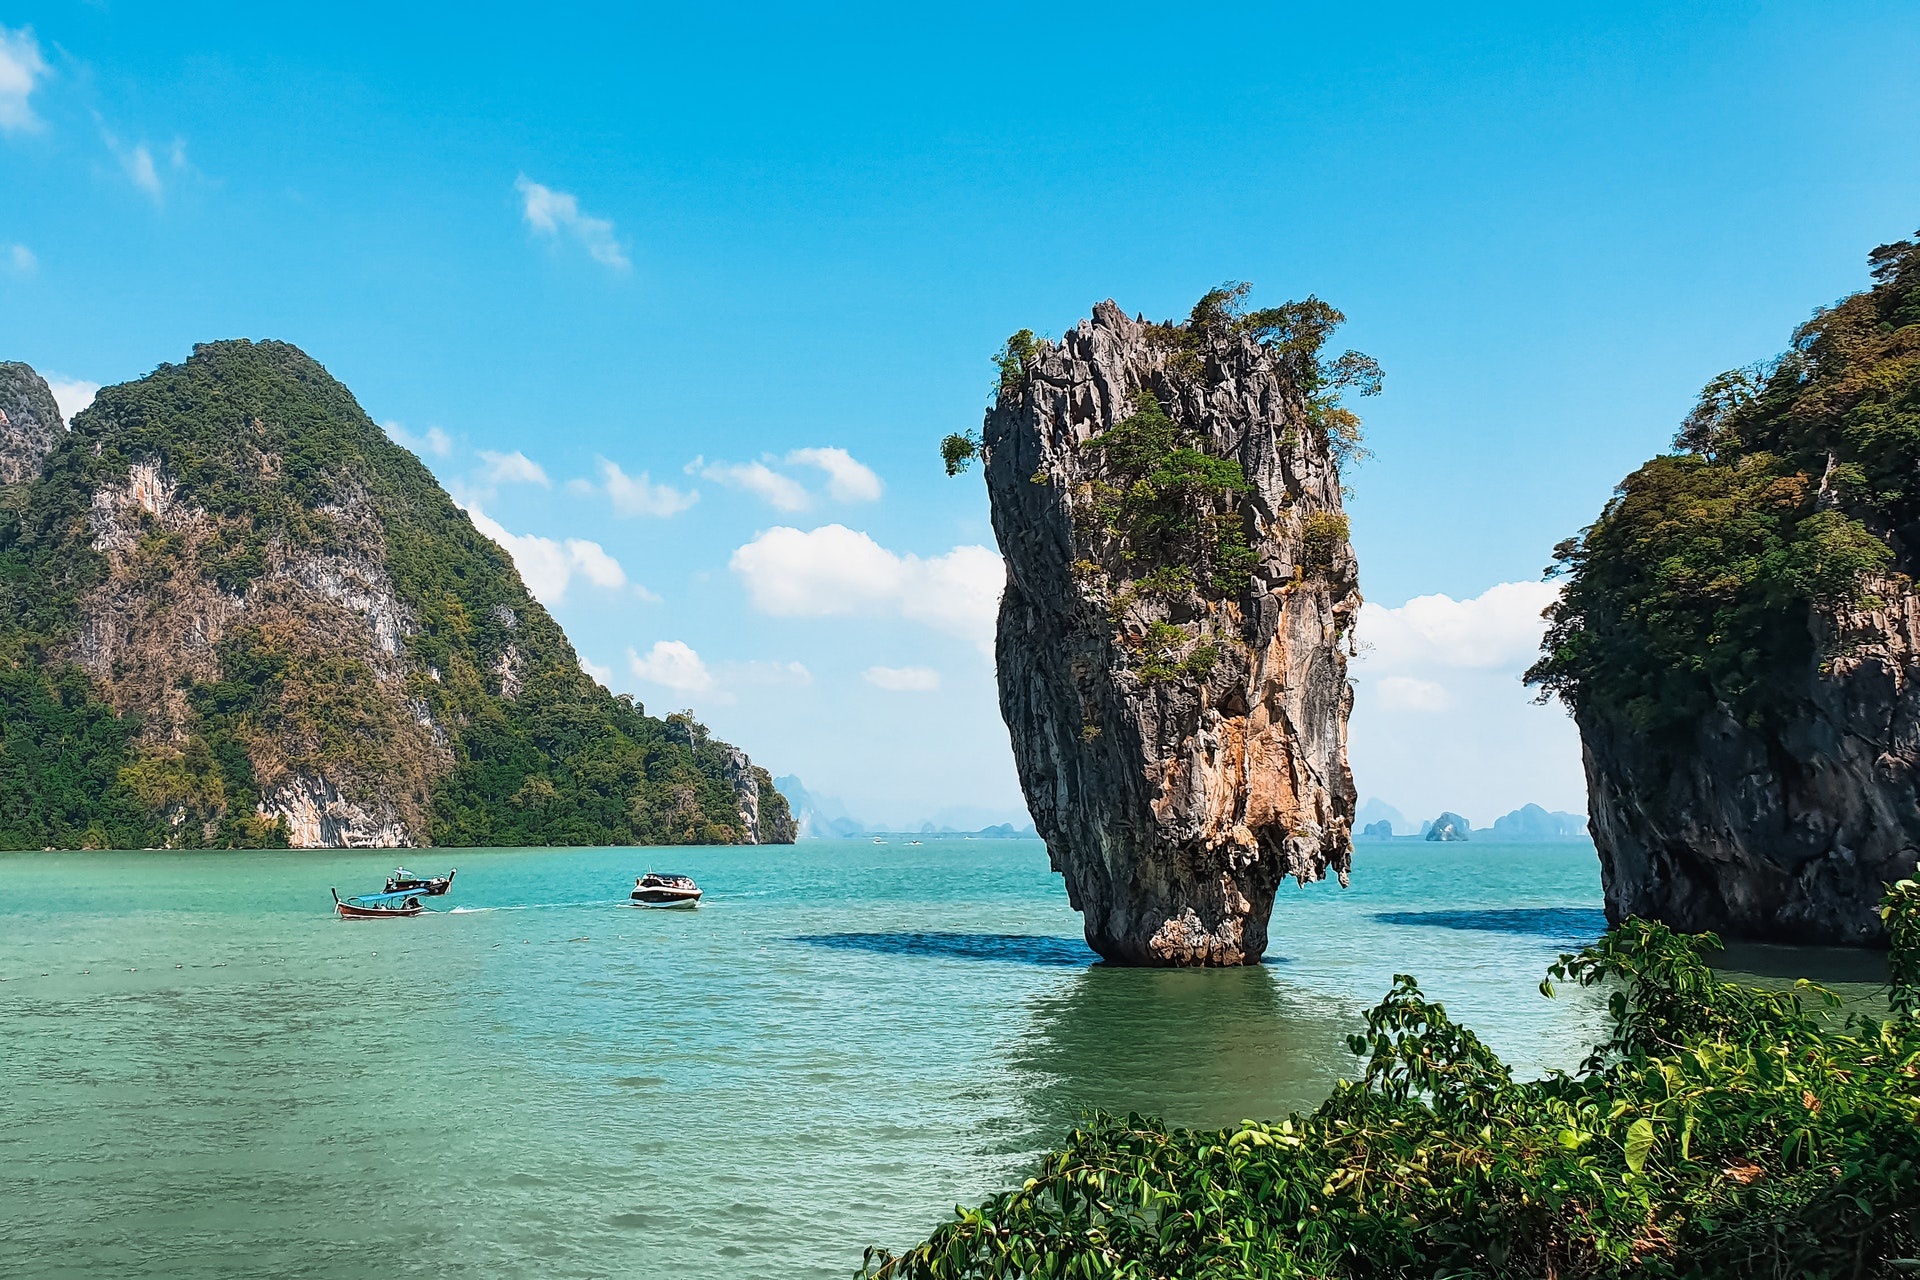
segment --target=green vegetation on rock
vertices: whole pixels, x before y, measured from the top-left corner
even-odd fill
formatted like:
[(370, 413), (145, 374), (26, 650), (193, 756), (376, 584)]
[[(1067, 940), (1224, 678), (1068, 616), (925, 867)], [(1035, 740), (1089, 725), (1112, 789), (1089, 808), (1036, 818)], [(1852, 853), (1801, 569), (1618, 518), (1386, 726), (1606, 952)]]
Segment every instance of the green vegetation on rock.
[(1838, 614), (1875, 605), (1878, 582), (1904, 589), (1913, 547), (1920, 544), (1920, 243), (1903, 241), (1878, 248), (1870, 257), (1875, 286), (1820, 311), (1795, 333), (1791, 350), (1770, 363), (1721, 375), (1708, 385), (1674, 441), (1681, 453), (1655, 458), (1626, 479), (1594, 525), (1554, 553), (1568, 582), (1529, 680), (1582, 713), (1606, 718), (1657, 740), (1679, 742), (1718, 705), (1753, 728), (1791, 720), (1793, 696), (1815, 664), (1844, 650), (1849, 640)]
[(19, 500), (0, 512), (0, 703), (6, 711), (5, 756), (0, 758), (0, 846), (268, 845), (287, 841), (285, 828), (256, 811), (276, 783), (317, 778), (354, 803), (389, 805), (414, 839), (461, 846), (743, 841), (740, 786), (757, 793), (762, 839), (792, 839), (792, 818), (770, 779), (683, 714), (660, 719), (588, 678), (559, 626), (527, 592), (505, 551), (479, 532), (414, 456), (390, 441), (323, 367), (286, 343), (234, 341), (197, 346), (192, 359), (100, 393)]
[(1840, 1016), (1834, 996), (1811, 984), (1774, 992), (1718, 981), (1703, 958), (1718, 942), (1635, 919), (1552, 967), (1549, 979), (1611, 988), (1612, 1035), (1577, 1072), (1521, 1083), (1486, 1045), (1403, 975), (1349, 1043), (1366, 1067), (1311, 1114), (1210, 1132), (1182, 1131), (1139, 1116), (1093, 1118), (1018, 1189), (962, 1211), (905, 1255), (869, 1249), (865, 1274), (878, 1280), (1104, 1277), (1149, 1280), (1261, 1277), (1699, 1277), (1893, 1277), (1920, 1267), (1920, 886), (1906, 880), (1890, 889), (1883, 908), (1894, 950), (1888, 1017)]

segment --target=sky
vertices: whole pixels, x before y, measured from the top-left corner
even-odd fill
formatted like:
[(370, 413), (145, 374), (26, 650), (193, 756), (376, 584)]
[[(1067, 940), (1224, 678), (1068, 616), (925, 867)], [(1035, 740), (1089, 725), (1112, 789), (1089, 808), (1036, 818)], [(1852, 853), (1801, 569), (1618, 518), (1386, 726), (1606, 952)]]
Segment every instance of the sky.
[(1364, 595), (1350, 750), (1359, 790), (1417, 819), (1451, 808), (1480, 825), (1525, 802), (1584, 809), (1577, 735), (1559, 707), (1535, 705), (1518, 678), (1537, 646), (1551, 547), (1592, 520), (1621, 476), (1661, 449), (1709, 376), (1777, 353), (1812, 310), (1866, 284), (1865, 253), (1920, 226), (1920, 9), (1909, 3), (1506, 6), (1308, 5), (692, 7), (138, 6), (106, 1), (0, 6), (0, 358), (31, 362), (69, 404), (223, 337), (283, 338), (325, 363), (509, 550), (598, 677), (659, 713), (685, 707), (778, 774), (793, 773), (871, 823), (1025, 820), (993, 685), (990, 627), (1001, 575), (979, 477), (945, 478), (936, 442), (979, 423), (992, 381), (989, 356), (1015, 328), (1061, 334), (1105, 297), (1153, 317), (1179, 317), (1214, 283), (1251, 280), (1256, 306), (1317, 294), (1348, 314), (1341, 340), (1381, 361), (1386, 391), (1362, 405), (1373, 457), (1345, 475)]

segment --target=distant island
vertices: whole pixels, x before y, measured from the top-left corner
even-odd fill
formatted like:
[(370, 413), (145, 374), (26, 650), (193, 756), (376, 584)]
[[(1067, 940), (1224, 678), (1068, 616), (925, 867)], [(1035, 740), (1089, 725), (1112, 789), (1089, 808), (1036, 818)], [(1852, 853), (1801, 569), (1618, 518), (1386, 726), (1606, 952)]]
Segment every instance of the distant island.
[(985, 839), (1010, 838), (1038, 838), (1033, 824), (1006, 822), (970, 828), (931, 819), (899, 826), (866, 823), (852, 816), (838, 799), (811, 791), (797, 775), (785, 775), (774, 780), (775, 786), (790, 803), (796, 826), (797, 837), (802, 840), (831, 839), (898, 835), (917, 836), (960, 836)]
[(1583, 815), (1562, 811), (1550, 811), (1533, 802), (1498, 817), (1489, 828), (1475, 828), (1467, 818), (1449, 810), (1416, 825), (1408, 821), (1396, 807), (1372, 797), (1358, 806), (1358, 818), (1364, 822), (1359, 834), (1366, 839), (1434, 840), (1440, 842), (1472, 841), (1485, 843), (1509, 842), (1587, 841), (1587, 820)]

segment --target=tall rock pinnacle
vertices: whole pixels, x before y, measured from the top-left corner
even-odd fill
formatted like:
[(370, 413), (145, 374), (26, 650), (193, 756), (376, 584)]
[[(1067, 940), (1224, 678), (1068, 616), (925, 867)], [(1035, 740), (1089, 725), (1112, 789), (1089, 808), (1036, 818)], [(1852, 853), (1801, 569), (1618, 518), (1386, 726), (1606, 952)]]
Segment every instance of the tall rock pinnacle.
[(1360, 604), (1356, 562), (1347, 537), (1337, 460), (1358, 424), (1337, 402), (1342, 389), (1376, 390), (1379, 369), (1357, 353), (1323, 364), (1317, 349), (1341, 316), (1317, 301), (1243, 314), (1244, 287), (1210, 292), (1187, 324), (1144, 324), (1104, 301), (1057, 344), (1018, 334), (1001, 357), (1002, 385), (980, 437), (995, 530), (1010, 571), (996, 636), (1000, 700), (1028, 805), (1094, 948), (1109, 960), (1146, 965), (1234, 965), (1258, 962), (1267, 944), (1268, 915), (1281, 878), (1347, 877), (1355, 796), (1345, 748), (1351, 698), (1344, 651)]

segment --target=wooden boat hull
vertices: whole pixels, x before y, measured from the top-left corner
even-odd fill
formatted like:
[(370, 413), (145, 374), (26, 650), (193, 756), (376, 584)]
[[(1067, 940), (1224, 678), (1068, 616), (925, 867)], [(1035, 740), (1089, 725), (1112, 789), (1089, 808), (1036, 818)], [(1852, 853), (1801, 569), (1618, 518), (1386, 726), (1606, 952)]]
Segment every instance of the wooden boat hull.
[(344, 919), (379, 919), (399, 917), (415, 917), (424, 913), (425, 909), (422, 905), (403, 906), (390, 908), (363, 907), (343, 902), (336, 902), (336, 909), (339, 916)]

